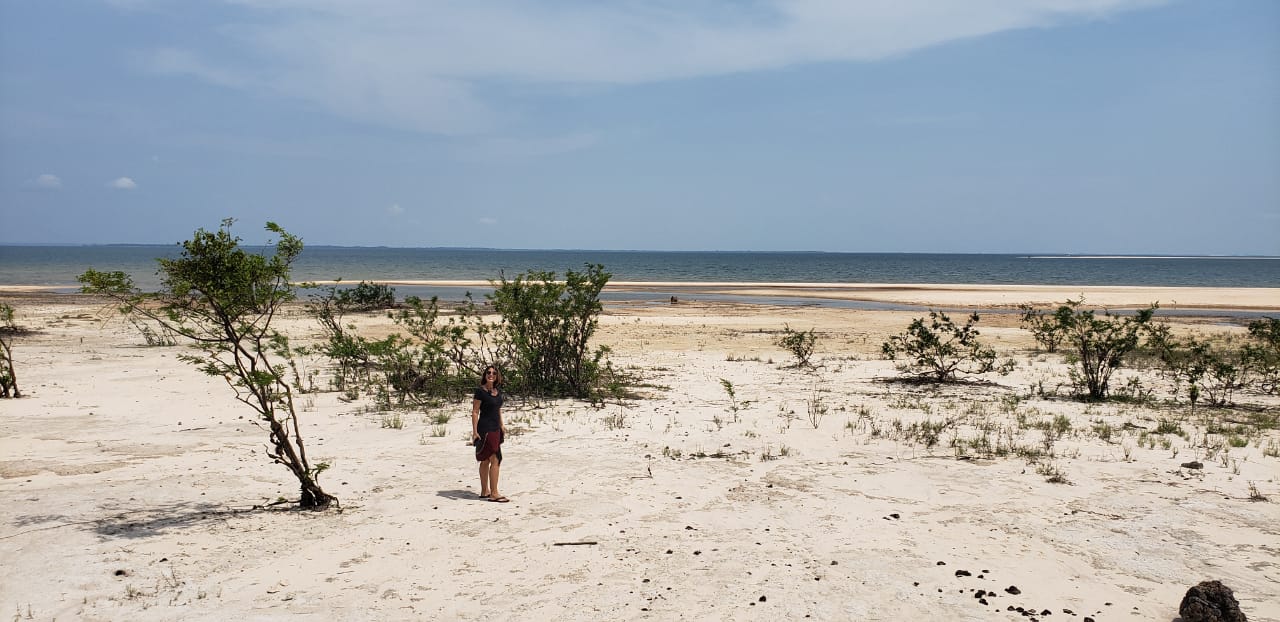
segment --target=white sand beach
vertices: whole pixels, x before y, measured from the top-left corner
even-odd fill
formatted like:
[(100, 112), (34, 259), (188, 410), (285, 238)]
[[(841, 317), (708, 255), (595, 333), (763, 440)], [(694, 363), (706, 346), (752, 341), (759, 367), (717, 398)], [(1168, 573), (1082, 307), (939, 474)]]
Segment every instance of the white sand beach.
[[(345, 403), (333, 391), (300, 395), (308, 455), (332, 464), (320, 483), (341, 501), (341, 511), (301, 512), (270, 503), (298, 495), (290, 473), (263, 455), (267, 436), (224, 384), (177, 360), (181, 347), (147, 347), (127, 324), (100, 321), (93, 301), (77, 296), (0, 293), (34, 333), (17, 338), (14, 351), (24, 397), (0, 403), (0, 604), (20, 620), (1016, 620), (1029, 610), (1039, 620), (1176, 620), (1181, 595), (1200, 580), (1219, 579), (1232, 588), (1250, 620), (1280, 620), (1280, 430), (1247, 424), (1280, 408), (1275, 396), (1240, 395), (1252, 407), (1219, 412), (1211, 422), (1182, 405), (1094, 404), (1031, 394), (1068, 382), (1063, 358), (1038, 352), (1013, 313), (983, 316), (982, 337), (1020, 365), (1013, 375), (942, 387), (893, 383), (894, 365), (878, 357), (880, 344), (919, 313), (699, 302), (697, 292), (842, 297), (953, 307), (1009, 306), (1078, 297), (1081, 288), (850, 286), (836, 293), (810, 285), (751, 287), (705, 285), (673, 304), (610, 304), (596, 340), (613, 348), (612, 361), (645, 377), (647, 398), (595, 407), (583, 402), (509, 402), (502, 486), (508, 505), (479, 500), (467, 402), (403, 414), (403, 428), (388, 427), (367, 398)], [(1083, 293), (1092, 304), (1126, 306), (1177, 300), (1178, 307), (1276, 311), (1278, 290), (1089, 288)], [(818, 333), (815, 369), (797, 369), (773, 341), (784, 325)], [(1243, 334), (1237, 324), (1200, 317), (1175, 319), (1177, 329)], [(281, 324), (297, 340), (318, 335), (312, 320), (297, 312)], [(904, 431), (923, 422), (946, 423), (935, 445)], [(983, 439), (992, 446), (1042, 448), (1038, 460), (981, 450)], [(354, 318), (371, 335), (393, 329), (379, 313)], [(1064, 416), (1070, 427), (1054, 439), (1036, 424)], [(1156, 370), (1124, 369), (1116, 385), (1132, 374), (1161, 387)], [(814, 397), (828, 408), (820, 419), (809, 417)], [(431, 422), (441, 412), (453, 415), (441, 430)], [(1046, 482), (1051, 469), (1068, 483)], [(731, 402), (720, 379), (736, 388)]]

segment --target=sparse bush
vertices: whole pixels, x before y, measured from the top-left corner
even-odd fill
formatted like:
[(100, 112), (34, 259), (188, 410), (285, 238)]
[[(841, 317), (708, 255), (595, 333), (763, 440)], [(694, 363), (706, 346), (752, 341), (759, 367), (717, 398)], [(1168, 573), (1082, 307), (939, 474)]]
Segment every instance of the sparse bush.
[(15, 311), (13, 307), (5, 303), (0, 302), (0, 398), (21, 398), (21, 393), (18, 385), (16, 369), (12, 354), (12, 345), (14, 336), (23, 331), (14, 321)]
[(1230, 403), (1234, 392), (1246, 386), (1246, 371), (1248, 364), (1245, 359), (1245, 350), (1232, 350), (1213, 342), (1192, 337), (1181, 339), (1174, 337), (1166, 324), (1152, 327), (1150, 341), (1164, 366), (1165, 373), (1179, 386), (1185, 385), (1188, 399), (1193, 409), (1202, 396), (1213, 406), (1224, 406)]
[(1047, 352), (1056, 352), (1059, 345), (1068, 333), (1065, 328), (1068, 324), (1062, 314), (1071, 312), (1068, 308), (1061, 307), (1051, 314), (1046, 315), (1043, 311), (1036, 309), (1028, 304), (1022, 304), (1017, 307), (1022, 311), (1021, 322), (1032, 334), (1036, 342)]
[(1280, 318), (1268, 317), (1253, 321), (1248, 324), (1248, 332), (1254, 343), (1244, 346), (1243, 357), (1245, 365), (1252, 378), (1252, 382), (1261, 392), (1272, 395), (1280, 392)]
[(893, 360), (905, 355), (906, 361), (897, 367), (899, 371), (924, 381), (937, 382), (951, 382), (960, 379), (961, 374), (981, 374), (994, 371), (1005, 376), (1015, 367), (1012, 359), (998, 364), (995, 350), (978, 342), (979, 332), (973, 325), (979, 321), (979, 315), (973, 312), (964, 326), (958, 326), (944, 313), (930, 310), (928, 324), (924, 317), (913, 320), (905, 333), (893, 336), (882, 345), (882, 352), (886, 358)]
[(353, 288), (338, 290), (336, 295), (343, 306), (350, 310), (359, 311), (364, 311), (390, 308), (395, 306), (395, 292), (394, 288), (384, 284), (378, 284), (367, 281), (362, 281)]
[(1132, 316), (1116, 317), (1107, 312), (1101, 317), (1096, 316), (1093, 310), (1082, 310), (1083, 299), (1075, 301), (1069, 300), (1054, 312), (1052, 319), (1065, 336), (1064, 346), (1070, 347), (1068, 359), (1073, 366), (1071, 373), (1073, 381), (1087, 392), (1088, 399), (1103, 400), (1107, 398), (1110, 378), (1115, 370), (1123, 365), (1125, 356), (1138, 347), (1142, 333), (1152, 318), (1158, 306), (1154, 304), (1147, 308), (1139, 310)]
[(557, 281), (553, 272), (533, 271), (508, 279), (504, 276), (493, 283), (495, 290), (490, 296), (493, 306), (502, 316), (502, 336), (510, 347), (512, 359), (504, 370), (513, 389), (548, 397), (567, 397), (587, 398), (614, 391), (607, 381), (611, 371), (603, 361), (609, 349), (600, 346), (592, 350), (589, 342), (597, 327), (602, 305), (598, 296), (611, 276), (600, 264), (587, 264), (585, 272), (567, 271), (564, 281)]
[(311, 349), (325, 356), (336, 364), (336, 370), (333, 376), (333, 389), (346, 392), (349, 387), (357, 390), (360, 383), (368, 380), (368, 373), (371, 365), (368, 341), (356, 334), (354, 325), (344, 324), (344, 315), (351, 310), (347, 300), (336, 287), (323, 287), (318, 294), (313, 294), (307, 305), (308, 312), (317, 320), (326, 338), (324, 342)]
[(816, 335), (814, 329), (807, 331), (796, 331), (792, 329), (788, 325), (784, 325), (783, 334), (776, 340), (775, 344), (791, 353), (796, 359), (796, 367), (810, 366), (810, 360), (816, 345)]
[(229, 231), (234, 220), (226, 219), (215, 233), (197, 229), (192, 239), (182, 243), (183, 251), (178, 259), (159, 259), (163, 290), (148, 294), (136, 289), (127, 273), (89, 270), (78, 277), (84, 292), (105, 295), (120, 303), (122, 312), (141, 315), (187, 340), (198, 353), (181, 355), (179, 359), (197, 366), (206, 374), (222, 377), (234, 391), (237, 399), (254, 409), (269, 432), (268, 458), (288, 468), (300, 483), (302, 508), (325, 508), (337, 499), (321, 490), (317, 479), (328, 463), (310, 464), (306, 455), (291, 387), (284, 374), (292, 354), (287, 337), (270, 326), (284, 304), (294, 299), (289, 270), (303, 249), (302, 241), (273, 223), (267, 223), (267, 230), (279, 236), (272, 255), (266, 256), (244, 250)]

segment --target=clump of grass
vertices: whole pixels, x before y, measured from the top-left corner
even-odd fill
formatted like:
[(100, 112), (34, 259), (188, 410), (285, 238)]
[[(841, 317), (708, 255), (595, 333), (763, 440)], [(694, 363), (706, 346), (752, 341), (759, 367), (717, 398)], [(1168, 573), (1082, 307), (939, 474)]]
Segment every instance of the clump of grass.
[(1241, 436), (1233, 435), (1228, 437), (1227, 441), (1230, 446), (1236, 448), (1242, 448), (1247, 446), (1249, 442), (1247, 438)]
[(439, 411), (432, 413), (428, 416), (428, 422), (435, 425), (443, 425), (449, 423), (452, 417), (451, 413), (447, 411)]
[(394, 411), (389, 413), (383, 413), (381, 416), (381, 427), (385, 429), (387, 428), (396, 429), (403, 429), (404, 425), (403, 415), (398, 411)]
[(806, 404), (808, 419), (814, 429), (818, 428), (822, 420), (826, 415), (829, 409), (825, 402), (816, 383)]
[(1114, 427), (1105, 421), (1096, 423), (1093, 427), (1093, 431), (1097, 435), (1099, 439), (1105, 442), (1110, 442), (1114, 431)]
[(1183, 430), (1176, 421), (1161, 419), (1154, 431), (1155, 434), (1176, 434), (1180, 436), (1184, 434)]
[(1249, 493), (1249, 500), (1255, 502), (1264, 502), (1269, 501), (1267, 497), (1261, 494), (1254, 481), (1248, 481)]
[(1062, 471), (1055, 465), (1051, 463), (1044, 463), (1037, 466), (1036, 472), (1040, 475), (1045, 476), (1047, 482), (1052, 483), (1070, 484), (1070, 482)]
[(611, 430), (621, 429), (627, 427), (627, 416), (624, 410), (620, 406), (617, 412), (604, 418), (604, 422), (607, 428)]

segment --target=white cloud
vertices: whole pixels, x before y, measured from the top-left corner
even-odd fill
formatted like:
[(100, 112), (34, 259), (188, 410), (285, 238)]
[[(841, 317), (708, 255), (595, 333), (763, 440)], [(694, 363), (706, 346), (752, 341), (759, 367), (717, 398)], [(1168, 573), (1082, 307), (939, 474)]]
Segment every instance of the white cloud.
[(495, 225), (499, 222), (496, 218), (488, 217), (481, 217), (478, 222), (482, 225), (489, 226)]
[(387, 208), (387, 213), (393, 216), (398, 216), (404, 213), (405, 210), (398, 204), (393, 204)]
[(315, 102), (342, 116), (394, 127), (454, 135), (489, 131), (503, 124), (503, 110), (488, 94), (500, 91), (640, 83), (770, 69), (815, 62), (871, 61), (953, 41), (1015, 29), (1048, 27), (1064, 22), (1104, 18), (1117, 13), (1162, 4), (1167, 0), (1008, 0), (857, 2), (846, 0), (668, 0), (600, 3), (593, 0), (549, 0), (542, 2), (472, 2), (453, 0), (226, 0), (238, 6), (239, 23), (214, 26), (243, 56), (240, 66), (214, 64), (212, 50), (163, 49), (152, 51), (144, 64), (159, 73), (193, 76), (215, 84)]
[(137, 188), (136, 182), (132, 179), (128, 177), (120, 177), (108, 183), (108, 187), (121, 190), (132, 190)]
[(47, 174), (42, 174), (29, 182), (29, 183), (35, 187), (43, 189), (57, 189), (61, 188), (63, 184), (61, 179), (57, 175)]

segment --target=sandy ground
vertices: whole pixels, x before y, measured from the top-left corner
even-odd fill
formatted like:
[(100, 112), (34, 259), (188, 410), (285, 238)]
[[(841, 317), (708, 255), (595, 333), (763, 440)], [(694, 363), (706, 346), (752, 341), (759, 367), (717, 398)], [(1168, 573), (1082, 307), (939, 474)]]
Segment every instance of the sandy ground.
[[(1088, 404), (1031, 393), (1067, 382), (1061, 357), (1036, 353), (1014, 314), (987, 314), (980, 325), (985, 339), (1021, 364), (1014, 374), (980, 383), (934, 387), (883, 382), (897, 372), (877, 355), (880, 343), (918, 313), (695, 302), (611, 305), (602, 319), (598, 342), (611, 345), (615, 364), (639, 371), (651, 386), (645, 399), (596, 408), (577, 402), (513, 403), (504, 411), (510, 427), (501, 486), (511, 504), (478, 501), (476, 469), (469, 445), (469, 403), (403, 414), (403, 428), (383, 427), (388, 414), (326, 392), (300, 396), (311, 459), (333, 463), (320, 482), (341, 500), (342, 510), (317, 513), (254, 508), (297, 493), (287, 471), (264, 458), (265, 434), (225, 385), (176, 360), (181, 347), (146, 347), (129, 326), (98, 321), (95, 305), (81, 297), (7, 293), (21, 324), (38, 330), (14, 344), (24, 398), (0, 403), (0, 604), (22, 620), (493, 619), (542, 620), (1020, 620), (1019, 607), (1042, 620), (1176, 620), (1181, 594), (1198, 581), (1218, 578), (1233, 588), (1250, 620), (1280, 620), (1280, 431), (1243, 424), (1278, 411), (1275, 397), (1239, 395), (1249, 407), (1192, 416), (1185, 405)], [(1274, 291), (1179, 291), (1179, 302), (1267, 310), (1280, 306)], [(773, 342), (784, 325), (819, 334), (816, 369), (797, 369)], [(1018, 304), (1028, 291), (961, 293), (912, 291), (913, 301), (941, 305)], [(1237, 323), (1204, 317), (1178, 319), (1178, 330), (1242, 333)], [(282, 320), (296, 339), (315, 335), (315, 327), (301, 315)], [(371, 335), (392, 329), (374, 314), (356, 319)], [(1053, 439), (1040, 427), (1060, 415), (1071, 427)], [(911, 429), (946, 422), (935, 445)], [(1145, 304), (1148, 292), (1128, 293), (1106, 303), (1099, 304)], [(1125, 370), (1157, 388), (1155, 370)], [(828, 409), (821, 419), (809, 417), (814, 398)], [(720, 379), (731, 381), (738, 401), (731, 403)], [(1162, 420), (1182, 433), (1155, 434)], [(1070, 483), (1046, 482), (1054, 470)], [(1250, 501), (1254, 489), (1271, 501)]]

